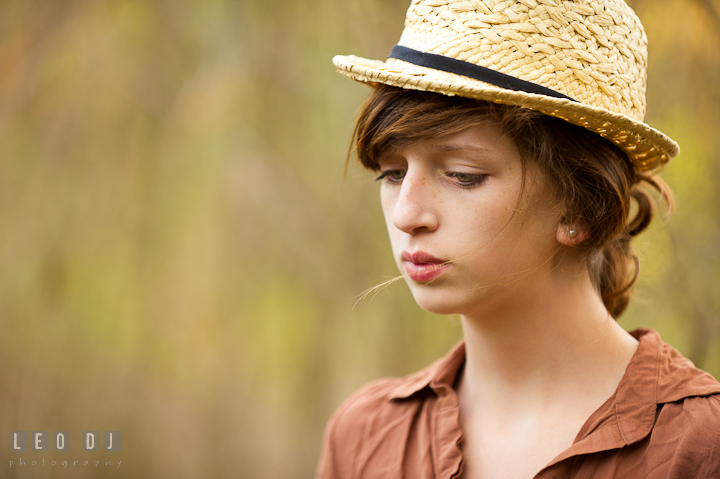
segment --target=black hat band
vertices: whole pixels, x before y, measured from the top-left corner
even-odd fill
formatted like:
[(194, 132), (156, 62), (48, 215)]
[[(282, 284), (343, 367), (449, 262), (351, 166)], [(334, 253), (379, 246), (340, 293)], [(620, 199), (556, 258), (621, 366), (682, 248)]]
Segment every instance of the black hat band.
[(389, 58), (395, 58), (415, 65), (456, 74), (471, 78), (499, 87), (515, 91), (519, 91), (575, 101), (575, 99), (551, 89), (478, 65), (436, 54), (423, 52), (399, 45), (395, 45), (389, 54)]

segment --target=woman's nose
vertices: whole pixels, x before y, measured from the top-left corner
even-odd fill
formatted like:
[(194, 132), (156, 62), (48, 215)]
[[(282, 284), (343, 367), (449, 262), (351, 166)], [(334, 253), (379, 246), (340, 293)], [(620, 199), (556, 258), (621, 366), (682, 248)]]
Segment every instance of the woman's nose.
[(433, 183), (427, 175), (420, 172), (414, 172), (408, 171), (403, 179), (393, 210), (392, 220), (394, 225), (403, 232), (410, 234), (427, 231), (434, 231), (438, 226), (438, 217), (436, 213), (434, 202), (436, 196), (433, 192)]

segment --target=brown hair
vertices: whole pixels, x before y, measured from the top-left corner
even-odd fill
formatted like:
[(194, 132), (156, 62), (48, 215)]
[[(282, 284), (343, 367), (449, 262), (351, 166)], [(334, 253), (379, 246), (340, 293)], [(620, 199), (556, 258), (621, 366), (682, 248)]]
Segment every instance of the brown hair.
[[(355, 128), (352, 143), (363, 166), (373, 170), (378, 170), (377, 160), (383, 153), (434, 137), (456, 133), (473, 126), (494, 122), (515, 141), (523, 162), (523, 182), (527, 161), (533, 161), (549, 180), (550, 186), (561, 200), (565, 213), (563, 222), (583, 228), (588, 237), (576, 247), (585, 251), (588, 269), (608, 311), (616, 318), (627, 308), (639, 270), (638, 259), (631, 251), (630, 240), (647, 228), (654, 215), (654, 202), (646, 188), (654, 188), (672, 211), (673, 205), (672, 195), (668, 186), (657, 176), (639, 173), (633, 168), (624, 152), (608, 141), (594, 133), (556, 118), (523, 108), (428, 92), (409, 90), (377, 84), (364, 103)], [(635, 202), (637, 212), (631, 217), (631, 199)]]

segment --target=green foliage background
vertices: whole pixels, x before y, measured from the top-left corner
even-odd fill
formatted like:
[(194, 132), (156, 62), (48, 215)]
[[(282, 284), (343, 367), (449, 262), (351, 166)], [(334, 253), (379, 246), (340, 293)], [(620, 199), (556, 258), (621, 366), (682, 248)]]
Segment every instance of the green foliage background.
[[(3, 1), (0, 19), (0, 232), (0, 467), (6, 477), (304, 478), (313, 476), (325, 420), (348, 394), (376, 376), (408, 374), (445, 353), (462, 336), (457, 319), (422, 313), (401, 283), (355, 305), (359, 293), (395, 274), (374, 184), (369, 175), (353, 165), (343, 181), (344, 160), (355, 114), (368, 89), (334, 73), (330, 58), (341, 52), (383, 59), (401, 32), (407, 0), (324, 0), (68, 1)], [(650, 45), (648, 122), (677, 139), (684, 151), (663, 173), (677, 194), (679, 209), (669, 222), (661, 218), (638, 242), (642, 270), (637, 299), (620, 321), (626, 328), (651, 327), (702, 367), (720, 377), (720, 192), (720, 25), (718, 0), (633, 0), (632, 4), (645, 24)], [(23, 460), (103, 460), (108, 454), (81, 452), (81, 431), (122, 431), (123, 449), (109, 459), (123, 461), (119, 469), (78, 465), (10, 468), (10, 431), (71, 431), (71, 452), (25, 453)]]

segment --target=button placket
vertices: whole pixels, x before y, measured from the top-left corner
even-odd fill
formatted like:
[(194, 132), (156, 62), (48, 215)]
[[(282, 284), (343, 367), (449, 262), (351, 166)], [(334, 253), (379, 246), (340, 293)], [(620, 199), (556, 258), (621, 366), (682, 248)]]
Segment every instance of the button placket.
[(435, 390), (439, 397), (436, 402), (434, 446), (437, 452), (437, 469), (439, 477), (443, 479), (455, 477), (459, 474), (463, 457), (461, 448), (459, 444), (462, 438), (462, 432), (459, 420), (459, 403), (457, 395), (453, 389), (442, 385)]

